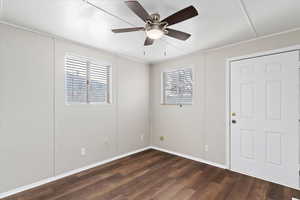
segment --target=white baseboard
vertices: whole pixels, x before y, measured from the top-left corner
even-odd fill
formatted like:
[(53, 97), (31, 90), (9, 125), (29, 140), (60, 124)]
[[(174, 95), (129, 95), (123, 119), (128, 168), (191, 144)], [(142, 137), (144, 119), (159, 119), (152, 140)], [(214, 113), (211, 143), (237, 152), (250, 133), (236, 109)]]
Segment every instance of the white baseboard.
[[(15, 189), (2, 193), (0, 193), (0, 199), (19, 193), (39, 186), (58, 180), (63, 178), (92, 168), (103, 165), (110, 162), (129, 156), (149, 149), (152, 149), (164, 152), (192, 160), (214, 166), (220, 168), (224, 169), (228, 169), (229, 168), (225, 165), (220, 164), (192, 156), (172, 151), (158, 147), (154, 146), (149, 146), (142, 149), (137, 150), (118, 156), (96, 163), (77, 169), (68, 172), (52, 177), (33, 183), (28, 185), (19, 187)], [(291, 199), (294, 200), (298, 200), (295, 198)], [(298, 189), (300, 188), (295, 188)]]
[(0, 199), (3, 198), (22, 192), (36, 187), (49, 183), (63, 178), (92, 168), (97, 167), (110, 162), (141, 152), (149, 149), (153, 149), (164, 152), (182, 157), (199, 162), (200, 162), (217, 167), (225, 169), (228, 168), (224, 165), (223, 165), (205, 160), (191, 156), (171, 151), (157, 147), (153, 146), (149, 146), (147, 147), (118, 156), (96, 163), (77, 169), (52, 177), (33, 183), (28, 185), (22, 186), (12, 190), (2, 193), (0, 193)]
[(36, 187), (55, 181), (71, 175), (76, 174), (83, 171), (96, 167), (100, 166), (118, 159), (122, 158), (141, 152), (152, 148), (150, 147), (145, 147), (145, 148), (137, 150), (118, 156), (96, 163), (77, 169), (71, 171), (52, 177), (33, 183), (28, 185), (19, 187), (15, 189), (2, 193), (0, 193), (0, 199), (19, 193)]
[(150, 149), (153, 149), (164, 152), (175, 155), (181, 157), (185, 158), (199, 162), (214, 166), (220, 168), (224, 169), (228, 169), (228, 167), (224, 165), (216, 163), (202, 159), (192, 156), (180, 153), (179, 153), (172, 151), (167, 150), (159, 147), (153, 146), (151, 146)]

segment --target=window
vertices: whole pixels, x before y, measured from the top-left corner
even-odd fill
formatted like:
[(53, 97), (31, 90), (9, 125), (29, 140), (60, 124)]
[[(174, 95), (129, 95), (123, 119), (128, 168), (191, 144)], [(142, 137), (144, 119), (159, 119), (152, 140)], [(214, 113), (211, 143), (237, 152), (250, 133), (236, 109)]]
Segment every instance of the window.
[(67, 104), (78, 103), (88, 104), (89, 103), (110, 103), (110, 87), (111, 71), (111, 67), (106, 65), (102, 65), (95, 61), (90, 59), (68, 55), (65, 58), (65, 100)]
[(163, 77), (163, 104), (174, 105), (187, 105), (192, 104), (193, 90), (193, 85), (192, 68), (181, 68), (179, 69), (163, 72), (162, 79)]

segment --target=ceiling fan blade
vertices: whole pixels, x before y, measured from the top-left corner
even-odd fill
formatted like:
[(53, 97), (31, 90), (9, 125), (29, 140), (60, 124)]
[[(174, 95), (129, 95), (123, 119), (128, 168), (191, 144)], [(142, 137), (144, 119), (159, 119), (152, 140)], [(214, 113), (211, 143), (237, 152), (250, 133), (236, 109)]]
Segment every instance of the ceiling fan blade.
[(154, 42), (154, 40), (149, 38), (148, 36), (145, 41), (144, 46), (148, 46), (153, 44)]
[(116, 29), (112, 29), (112, 32), (115, 33), (120, 33), (131, 32), (140, 31), (144, 30), (144, 27), (135, 27), (133, 28), (128, 28)]
[(125, 2), (128, 8), (129, 8), (138, 16), (139, 16), (145, 23), (150, 17), (148, 13), (138, 1), (127, 1)]
[(185, 41), (186, 40), (191, 36), (191, 34), (176, 30), (168, 28), (166, 29), (168, 32), (166, 35), (177, 39)]
[(169, 26), (189, 19), (198, 15), (198, 11), (196, 10), (194, 6), (190, 6), (186, 8), (179, 11), (168, 17), (161, 21), (163, 22), (167, 22)]

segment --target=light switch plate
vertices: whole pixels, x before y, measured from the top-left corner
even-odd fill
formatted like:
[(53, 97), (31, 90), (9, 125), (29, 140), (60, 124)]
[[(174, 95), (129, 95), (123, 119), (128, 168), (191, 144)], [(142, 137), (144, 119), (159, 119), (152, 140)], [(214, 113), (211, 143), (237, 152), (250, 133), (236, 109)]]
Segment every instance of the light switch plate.
[(86, 149), (85, 148), (81, 148), (81, 155), (84, 156), (86, 155)]
[(205, 152), (208, 152), (208, 145), (205, 145), (205, 149), (204, 147)]

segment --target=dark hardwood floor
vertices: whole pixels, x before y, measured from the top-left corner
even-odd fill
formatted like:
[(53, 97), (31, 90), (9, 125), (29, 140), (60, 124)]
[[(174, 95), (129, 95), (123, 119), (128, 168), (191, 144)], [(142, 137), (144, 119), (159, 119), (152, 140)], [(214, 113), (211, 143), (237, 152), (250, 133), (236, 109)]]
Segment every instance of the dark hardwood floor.
[(7, 200), (130, 200), (215, 200), (241, 200), (245, 199), (262, 200), (289, 200), (293, 197), (300, 198), (300, 192), (292, 189), (222, 169), (154, 150), (148, 150), (89, 170), (88, 170), (19, 194), (4, 199)]

